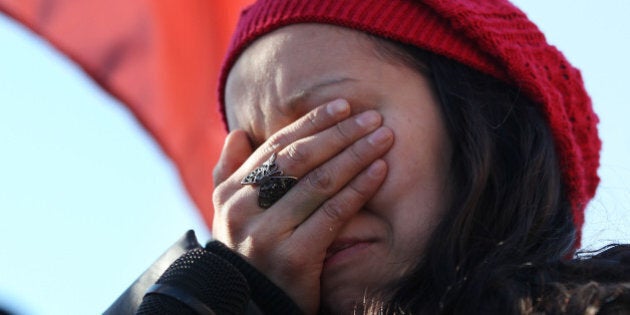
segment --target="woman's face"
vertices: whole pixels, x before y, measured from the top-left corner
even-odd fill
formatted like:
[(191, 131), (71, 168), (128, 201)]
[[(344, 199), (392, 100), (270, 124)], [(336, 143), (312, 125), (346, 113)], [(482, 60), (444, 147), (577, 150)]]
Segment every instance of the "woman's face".
[(230, 72), (226, 89), (226, 110), (230, 129), (244, 129), (254, 145), (259, 145), (277, 131), (317, 106), (338, 98), (347, 99), (354, 114), (370, 109), (378, 111), (383, 117), (383, 124), (394, 132), (394, 144), (383, 158), (388, 166), (388, 174), (380, 189), (358, 214), (351, 219), (339, 233), (338, 241), (362, 244), (338, 252), (326, 261), (321, 276), (321, 306), (326, 310), (336, 312), (347, 311), (366, 296), (404, 275), (417, 263), (429, 236), (445, 211), (449, 198), (447, 183), (452, 150), (438, 105), (438, 101), (428, 78), (406, 65), (378, 54), (374, 41), (363, 34), (344, 28), (320, 24), (298, 24), (279, 29), (257, 40), (244, 52)]

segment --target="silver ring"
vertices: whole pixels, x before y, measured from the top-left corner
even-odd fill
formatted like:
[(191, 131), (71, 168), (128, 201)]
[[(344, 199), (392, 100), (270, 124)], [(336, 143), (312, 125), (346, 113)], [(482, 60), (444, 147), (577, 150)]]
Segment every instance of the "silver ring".
[(262, 208), (267, 209), (272, 205), (291, 189), (298, 181), (297, 177), (283, 175), (283, 172), (279, 170), (277, 164), (275, 163), (276, 153), (273, 153), (271, 157), (268, 160), (248, 174), (241, 182), (242, 185), (258, 185), (258, 205)]

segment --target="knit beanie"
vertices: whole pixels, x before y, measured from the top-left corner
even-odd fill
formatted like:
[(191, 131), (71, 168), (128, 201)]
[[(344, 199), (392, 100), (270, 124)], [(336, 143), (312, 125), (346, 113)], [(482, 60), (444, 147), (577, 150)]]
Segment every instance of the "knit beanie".
[(418, 47), (436, 54), (443, 55), (519, 88), (521, 92), (539, 105), (551, 129), (577, 232), (575, 248), (579, 247), (585, 207), (595, 193), (599, 180), (597, 173), (601, 144), (597, 130), (598, 120), (586, 91), (580, 74), (555, 47), (548, 44), (544, 36), (522, 11), (506, 0), (264, 0), (260, 0), (243, 11), (235, 32), (220, 74), (219, 93), (221, 111), (225, 123), (224, 90), (229, 71), (243, 51), (260, 36), (290, 24), (311, 22), (332, 24), (357, 30)]

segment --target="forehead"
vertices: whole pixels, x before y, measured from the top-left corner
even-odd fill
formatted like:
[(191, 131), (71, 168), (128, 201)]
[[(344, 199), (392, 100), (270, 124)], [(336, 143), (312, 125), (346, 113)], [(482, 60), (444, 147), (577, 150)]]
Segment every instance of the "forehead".
[(374, 57), (374, 45), (367, 35), (360, 32), (340, 27), (322, 24), (296, 24), (279, 29), (260, 38), (250, 45), (239, 58), (231, 70), (227, 80), (225, 95), (228, 120), (232, 126), (234, 107), (247, 103), (256, 102), (262, 105), (271, 103), (278, 104), (288, 104), (297, 94), (304, 93), (312, 86), (322, 82), (331, 82), (345, 78), (353, 74), (359, 74)]
[(328, 64), (345, 60), (349, 54), (357, 57), (373, 49), (368, 35), (361, 32), (346, 28), (332, 25), (311, 23), (289, 25), (262, 36), (253, 42), (242, 54), (231, 71), (230, 76), (239, 69), (239, 64), (246, 64), (245, 68), (258, 67), (265, 64), (274, 63), (288, 64), (293, 66), (306, 65), (316, 65), (324, 62)]

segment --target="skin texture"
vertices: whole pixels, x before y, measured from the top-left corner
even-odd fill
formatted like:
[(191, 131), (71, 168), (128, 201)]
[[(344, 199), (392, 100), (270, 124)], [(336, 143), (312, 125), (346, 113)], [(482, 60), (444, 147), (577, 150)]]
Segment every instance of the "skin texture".
[[(230, 131), (221, 158), (215, 169), (215, 207), (214, 236), (240, 254), (278, 285), (309, 315), (317, 312), (348, 313), (362, 300), (402, 276), (417, 263), (429, 235), (447, 207), (449, 166), (451, 161), (451, 146), (429, 79), (403, 63), (380, 56), (372, 40), (357, 31), (321, 24), (296, 24), (277, 30), (258, 39), (241, 56), (230, 72), (226, 89), (226, 109)], [(241, 179), (266, 160), (273, 152), (277, 153), (276, 164), (287, 174), (301, 179), (284, 197), (267, 210), (257, 207), (256, 186), (240, 186)]]

